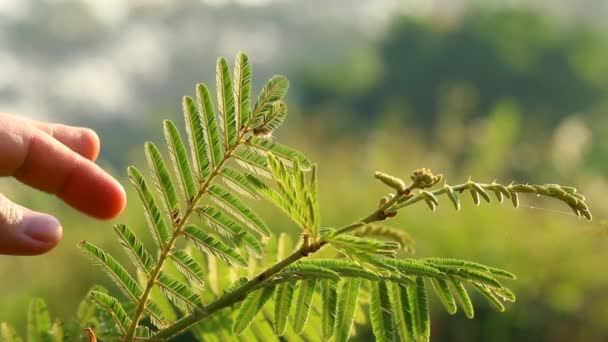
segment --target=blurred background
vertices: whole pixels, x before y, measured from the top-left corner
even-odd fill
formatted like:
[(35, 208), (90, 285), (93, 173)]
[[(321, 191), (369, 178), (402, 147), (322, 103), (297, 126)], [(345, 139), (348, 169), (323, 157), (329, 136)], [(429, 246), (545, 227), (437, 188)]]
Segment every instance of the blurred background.
[[(277, 137), (301, 150), (320, 164), (321, 200), (325, 226), (346, 224), (371, 210), (386, 189), (371, 177), (376, 169), (406, 177), (414, 168), (429, 167), (446, 175), (449, 183), (463, 183), (470, 177), (478, 181), (553, 183), (573, 185), (586, 194), (595, 218), (591, 224), (576, 218), (567, 207), (537, 198), (522, 198), (521, 209), (492, 204), (477, 208), (468, 202), (458, 214), (446, 202), (435, 214), (422, 207), (411, 207), (390, 224), (408, 230), (417, 242), (417, 255), (465, 258), (505, 268), (520, 276), (511, 284), (519, 298), (501, 315), (479, 300), (475, 320), (469, 321), (460, 313), (451, 318), (434, 302), (433, 341), (608, 341), (608, 247), (607, 208), (608, 177), (608, 2), (603, 0), (503, 1), (427, 0), (342, 0), (334, 1), (256, 0), (156, 1), (136, 0), (0, 0), (0, 111), (41, 119), (95, 128), (102, 140), (101, 164), (126, 183), (126, 165), (142, 165), (144, 140), (161, 141), (161, 119), (171, 118), (181, 122), (181, 95), (193, 93), (196, 82), (214, 83), (214, 63), (219, 54), (232, 59), (239, 49), (248, 53), (254, 65), (254, 94), (272, 73), (286, 74), (292, 82), (289, 98), (290, 115)], [(0, 257), (0, 320), (14, 323), (23, 331), (29, 298), (39, 295), (48, 301), (52, 314), (65, 320), (75, 312), (76, 305), (93, 283), (110, 284), (76, 249), (77, 240), (91, 240), (125, 259), (111, 230), (112, 222), (98, 222), (77, 213), (50, 196), (41, 194), (9, 180), (0, 180), (0, 191), (21, 204), (56, 215), (63, 222), (65, 239), (57, 249), (42, 257)], [(131, 189), (127, 211), (117, 220), (143, 231), (145, 221)], [(263, 217), (278, 231), (296, 232), (277, 211), (260, 207)], [(369, 340), (369, 327), (360, 326), (358, 340)]]

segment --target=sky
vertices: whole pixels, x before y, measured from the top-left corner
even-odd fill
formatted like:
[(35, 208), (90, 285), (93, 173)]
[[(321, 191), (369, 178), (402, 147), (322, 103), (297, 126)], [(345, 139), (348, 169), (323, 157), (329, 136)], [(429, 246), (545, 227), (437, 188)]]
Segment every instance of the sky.
[[(434, 16), (457, 15), (472, 1), (442, 0), (337, 0), (333, 1), (317, 0), (302, 1), (286, 0), (0, 0), (0, 111), (47, 120), (68, 120), (74, 116), (120, 116), (133, 117), (156, 110), (162, 97), (166, 103), (179, 103), (180, 96), (193, 84), (202, 80), (210, 81), (216, 55), (232, 56), (239, 50), (247, 51), (264, 75), (272, 68), (279, 72), (304, 61), (318, 63), (346, 56), (382, 31), (391, 17), (397, 13), (415, 16)], [(594, 11), (585, 12), (592, 16), (608, 12), (608, 0), (552, 0), (551, 5), (555, 12), (576, 14), (593, 5)], [(503, 1), (485, 0), (485, 5), (492, 1), (503, 6), (535, 6), (548, 3), (538, 0), (511, 0)]]

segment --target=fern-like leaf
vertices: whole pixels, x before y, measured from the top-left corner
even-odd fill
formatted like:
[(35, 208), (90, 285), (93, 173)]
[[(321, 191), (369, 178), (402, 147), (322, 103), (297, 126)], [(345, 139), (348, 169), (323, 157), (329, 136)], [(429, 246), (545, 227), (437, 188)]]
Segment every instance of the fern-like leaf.
[(206, 233), (199, 228), (193, 225), (187, 225), (182, 231), (184, 235), (194, 243), (197, 247), (206, 252), (210, 253), (231, 264), (237, 264), (244, 267), (247, 265), (247, 261), (235, 250), (218, 239)]
[(224, 137), (224, 145), (225, 149), (230, 149), (235, 143), (238, 130), (235, 112), (235, 102), (233, 94), (232, 78), (227, 61), (223, 58), (219, 58), (217, 62), (216, 75), (217, 95), (220, 117), (220, 124)]
[(392, 310), (394, 327), (401, 341), (415, 341), (416, 337), (413, 317), (408, 298), (406, 285), (394, 282), (390, 282), (389, 285), (389, 298)]
[(158, 190), (162, 194), (164, 206), (166, 211), (170, 217), (174, 217), (178, 214), (179, 206), (177, 195), (167, 168), (160, 152), (156, 146), (152, 142), (147, 142), (145, 145), (146, 155), (149, 167), (152, 171)]
[(387, 283), (384, 281), (370, 281), (370, 318), (372, 329), (377, 342), (391, 342), (395, 340), (393, 325), (393, 318)]
[(149, 255), (142, 242), (137, 238), (132, 230), (127, 226), (123, 224), (114, 225), (114, 229), (117, 234), (122, 245), (132, 261), (148, 274), (151, 272), (155, 264), (155, 260)]
[(379, 278), (378, 274), (362, 267), (355, 262), (345, 259), (306, 259), (298, 261), (297, 265), (308, 265), (322, 267), (337, 273), (341, 277), (354, 277), (372, 280), (378, 280)]
[(297, 335), (302, 333), (308, 321), (310, 311), (313, 299), (314, 292), (318, 281), (316, 280), (306, 280), (298, 282), (298, 287), (296, 293), (295, 306), (292, 324), (293, 329)]
[(179, 308), (184, 312), (188, 312), (192, 309), (197, 308), (201, 305), (201, 297), (193, 291), (189, 286), (163, 272), (158, 278), (157, 282), (167, 297)]
[(255, 127), (253, 131), (254, 135), (264, 137), (268, 137), (282, 124), (285, 119), (287, 115), (287, 105), (282, 101), (276, 101), (270, 105), (268, 110), (266, 110), (266, 114), (260, 117), (254, 122), (253, 126)]
[(188, 204), (196, 195), (197, 191), (197, 187), (192, 174), (187, 154), (181, 135), (173, 122), (169, 120), (164, 120), (164, 133), (167, 144), (169, 148), (171, 159), (175, 172), (179, 177), (181, 190), (183, 195), (187, 200)]
[(411, 309), (414, 314), (414, 319), (416, 334), (419, 341), (430, 341), (430, 315), (426, 287), (423, 277), (416, 277), (416, 284), (408, 286), (407, 289), (408, 297)]
[(129, 177), (137, 192), (142, 202), (148, 226), (152, 228), (154, 238), (159, 248), (163, 248), (167, 244), (170, 239), (169, 232), (152, 194), (149, 189), (144, 178), (137, 168), (130, 166), (128, 170)]
[(277, 101), (281, 100), (287, 93), (289, 86), (289, 82), (285, 76), (277, 75), (271, 78), (262, 89), (259, 94), (255, 103), (252, 115), (253, 120), (266, 116), (271, 109), (271, 106)]
[(347, 278), (343, 280), (338, 294), (334, 335), (335, 337), (334, 341), (339, 342), (347, 341), (352, 326), (354, 321), (355, 314), (361, 282), (361, 278)]
[(267, 164), (266, 157), (262, 155), (255, 153), (254, 151), (248, 150), (239, 149), (233, 153), (233, 157), (234, 157), (237, 164), (249, 172), (253, 174), (261, 176), (267, 178), (272, 179), (272, 175), (269, 169)]
[(274, 323), (273, 325), (275, 334), (278, 336), (283, 336), (287, 328), (287, 324), (289, 315), (289, 311), (291, 307), (295, 286), (295, 282), (287, 282), (277, 286), (275, 292), (274, 319)]
[(174, 262), (176, 266), (185, 277), (191, 280), (194, 280), (201, 284), (203, 283), (205, 278), (205, 274), (203, 269), (200, 264), (196, 261), (185, 251), (181, 249), (176, 249), (170, 255)]
[(493, 289), (490, 288), (481, 284), (475, 283), (473, 283), (473, 285), (478, 291), (480, 293), (491, 303), (496, 310), (500, 312), (504, 312), (505, 311), (505, 307), (504, 305), (498, 297), (493, 293)]
[(128, 328), (131, 324), (131, 320), (119, 301), (115, 298), (102, 292), (95, 291), (91, 291), (89, 295), (96, 303), (105, 309), (110, 311), (110, 313), (120, 331), (124, 334), (126, 334)]
[(199, 112), (197, 105), (194, 99), (188, 96), (185, 96), (182, 101), (186, 131), (192, 159), (195, 165), (195, 174), (198, 178), (199, 182), (208, 177), (211, 171), (211, 163), (209, 158), (208, 145), (205, 136), (205, 126), (203, 122), (203, 117)]
[(340, 274), (330, 268), (325, 267), (311, 263), (307, 262), (307, 260), (301, 260), (286, 267), (278, 273), (279, 276), (284, 277), (288, 279), (292, 276), (305, 279), (327, 279), (340, 280)]
[(206, 206), (199, 211), (210, 227), (243, 247), (251, 254), (257, 256), (261, 256), (262, 252), (262, 247), (260, 243), (254, 235), (244, 229), (230, 217), (226, 215), (216, 208), (210, 206)]
[(196, 88), (197, 95), (197, 99), (199, 110), (203, 117), (204, 133), (205, 142), (211, 166), (215, 167), (220, 163), (223, 158), (222, 141), (218, 127), (215, 111), (208, 88), (203, 84), (198, 84)]
[(320, 291), (322, 300), (321, 319), (322, 323), (321, 330), (323, 340), (329, 340), (334, 334), (334, 328), (336, 320), (337, 296), (337, 281), (327, 280), (322, 280), (320, 283)]
[(275, 290), (274, 287), (266, 287), (253, 292), (248, 295), (241, 305), (234, 320), (232, 330), (235, 334), (240, 335), (247, 329), (254, 319), (257, 314), (262, 308), (267, 301), (271, 298)]
[(218, 204), (227, 210), (231, 214), (240, 220), (253, 230), (262, 235), (268, 237), (270, 236), (270, 230), (260, 217), (258, 216), (238, 198), (218, 185), (212, 185), (209, 189), (210, 194), (217, 200)]
[(226, 185), (236, 192), (246, 197), (254, 199), (258, 199), (258, 197), (255, 189), (250, 182), (245, 176), (244, 174), (230, 167), (226, 167), (222, 169), (221, 174), (222, 178)]
[(310, 169), (312, 165), (311, 161), (302, 153), (277, 142), (273, 140), (251, 136), (248, 141), (249, 146), (260, 154), (264, 155), (268, 153), (271, 153), (277, 157), (290, 163), (292, 163), (296, 160), (299, 161), (301, 166), (306, 169)]
[(51, 332), (51, 321), (46, 304), (41, 298), (35, 298), (30, 301), (28, 314), (27, 331), (27, 337), (28, 341), (37, 342), (46, 342), (55, 340)]
[(454, 288), (457, 296), (456, 297), (467, 318), (471, 319), (474, 318), (474, 308), (472, 302), (464, 285), (462, 282), (454, 277), (449, 277), (450, 281)]
[(142, 292), (140, 287), (135, 280), (116, 259), (96, 246), (83, 240), (79, 245), (93, 261), (101, 265), (104, 271), (110, 276), (123, 292), (128, 297), (134, 302), (138, 300)]
[(450, 289), (449, 284), (446, 280), (443, 279), (431, 278), (432, 285), (443, 306), (449, 314), (454, 314), (457, 312), (457, 308), (456, 301)]
[(245, 126), (249, 122), (251, 115), (251, 86), (252, 72), (250, 63), (247, 55), (243, 53), (238, 53), (235, 61), (234, 72), (234, 90), (235, 112), (235, 118), (237, 123), (239, 124), (238, 129)]

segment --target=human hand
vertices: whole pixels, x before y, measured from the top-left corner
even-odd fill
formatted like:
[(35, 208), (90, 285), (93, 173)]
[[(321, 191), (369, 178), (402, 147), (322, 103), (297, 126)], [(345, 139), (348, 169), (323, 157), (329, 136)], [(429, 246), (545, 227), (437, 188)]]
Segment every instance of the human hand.
[[(43, 191), (54, 194), (71, 206), (86, 214), (99, 219), (109, 219), (118, 215), (126, 206), (126, 196), (123, 188), (118, 182), (94, 163), (99, 153), (100, 143), (96, 133), (89, 129), (40, 122), (21, 118), (0, 113), (0, 177), (11, 176), (28, 185)], [(58, 244), (62, 236), (62, 228), (57, 219), (44, 213), (36, 212), (13, 203), (0, 193), (0, 254), (23, 255), (37, 255), (47, 252)]]

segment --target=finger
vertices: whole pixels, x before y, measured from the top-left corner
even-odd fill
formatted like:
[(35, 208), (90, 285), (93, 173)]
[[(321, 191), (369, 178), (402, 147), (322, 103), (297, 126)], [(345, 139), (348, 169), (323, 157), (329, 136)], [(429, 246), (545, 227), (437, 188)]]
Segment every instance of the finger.
[(23, 119), (28, 123), (56, 139), (73, 151), (90, 160), (95, 161), (99, 155), (100, 147), (100, 140), (96, 133), (92, 130), (87, 128), (67, 126), (67, 125), (47, 123), (28, 119)]
[(58, 221), (52, 216), (27, 209), (12, 202), (0, 194), (0, 254), (21, 255), (35, 255), (42, 254), (50, 250), (58, 244), (62, 237), (62, 228)]
[(102, 219), (112, 218), (117, 215), (123, 210), (126, 203), (126, 196), (122, 187), (118, 182), (94, 163), (77, 154), (50, 136), (20, 121), (11, 120), (0, 116), (0, 145), (0, 176), (12, 176), (29, 185), (44, 191), (55, 194), (73, 207), (91, 216)]

